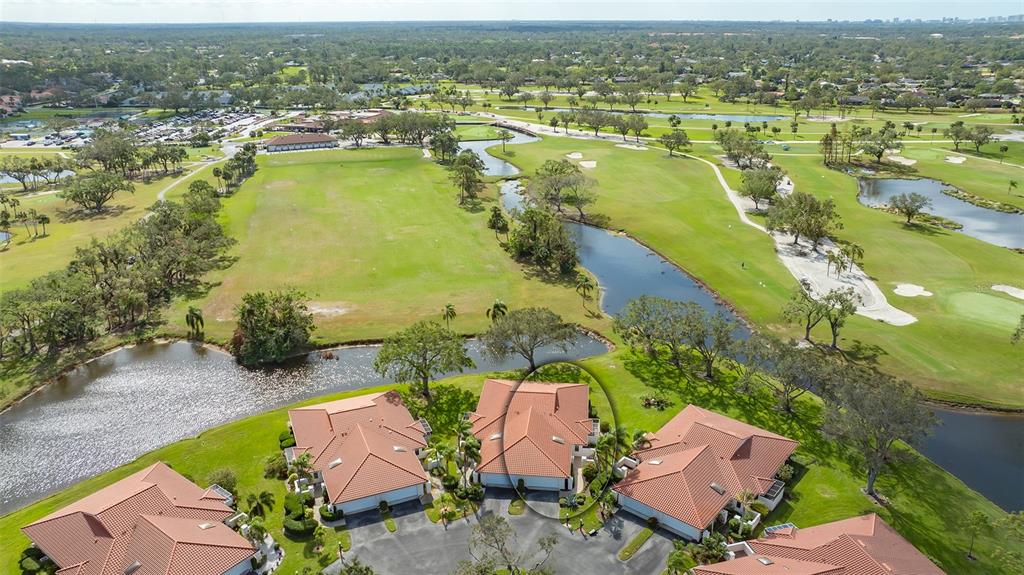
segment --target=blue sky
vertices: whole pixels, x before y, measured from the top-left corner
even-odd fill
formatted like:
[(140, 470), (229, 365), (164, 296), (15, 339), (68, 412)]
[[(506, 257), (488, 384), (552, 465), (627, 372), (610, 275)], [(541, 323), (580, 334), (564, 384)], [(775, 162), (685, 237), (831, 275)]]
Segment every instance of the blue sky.
[(434, 20), (813, 20), (838, 19), (861, 20), (868, 18), (932, 19), (942, 17), (969, 18), (1018, 14), (1024, 13), (1024, 0), (937, 2), (925, 0), (861, 1), (827, 0), (796, 2), (772, 2), (757, 0), (692, 1), (688, 0), (547, 0), (126, 0), (0, 0), (0, 21), (104, 23), (108, 22), (127, 23), (333, 21)]

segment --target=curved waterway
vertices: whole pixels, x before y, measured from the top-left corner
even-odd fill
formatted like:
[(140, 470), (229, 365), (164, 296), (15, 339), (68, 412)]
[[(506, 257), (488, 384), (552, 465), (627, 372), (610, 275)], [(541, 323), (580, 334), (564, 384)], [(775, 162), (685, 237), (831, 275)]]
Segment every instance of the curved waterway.
[[(653, 112), (637, 112), (644, 116), (654, 118), (669, 118), (674, 116), (682, 120), (703, 120), (742, 123), (749, 123), (772, 122), (787, 119), (789, 116), (775, 115), (749, 114), (698, 113), (677, 113)], [(577, 111), (567, 108), (550, 108), (543, 111), (558, 112), (573, 112)], [(628, 114), (633, 113), (626, 110), (611, 110), (610, 113), (617, 114)]]
[(959, 232), (998, 246), (1013, 248), (1024, 248), (1024, 214), (1006, 213), (978, 206), (942, 193), (949, 186), (937, 180), (927, 179), (863, 178), (859, 180), (860, 191), (858, 198), (861, 203), (870, 206), (888, 205), (895, 195), (917, 193), (929, 198), (931, 206), (924, 208), (926, 212), (952, 220), (964, 226)]
[[(275, 369), (251, 370), (238, 366), (230, 356), (180, 341), (123, 349), (84, 365), (0, 415), (0, 515), (54, 491), (127, 462), (144, 453), (183, 438), (193, 436), (219, 424), (324, 394), (387, 383), (371, 370), (376, 347), (353, 347), (334, 351), (337, 360), (326, 360), (315, 352)], [(936, 410), (943, 423), (920, 451), (1007, 510), (1024, 509), (1024, 416)], [(628, 237), (577, 223), (565, 222), (579, 246), (581, 264), (595, 274), (600, 285), (602, 308), (610, 314), (618, 313), (629, 299), (645, 294), (695, 302), (735, 320), (735, 315), (682, 270)], [(605, 353), (605, 345), (582, 335), (570, 351), (546, 350), (544, 360), (573, 359)], [(516, 175), (518, 168), (485, 152), (498, 141), (464, 143), (462, 147), (476, 150), (487, 166), (489, 175)], [(491, 363), (482, 358), (478, 342), (469, 342), (478, 372), (522, 368), (523, 362)], [(502, 202), (510, 210), (522, 205), (517, 181), (503, 184)], [(737, 336), (744, 338), (748, 330), (738, 322)], [(534, 141), (533, 137), (517, 133), (520, 142)]]
[[(519, 174), (520, 170), (511, 163), (487, 153), (486, 149), (493, 146), (503, 144), (500, 140), (461, 141), (459, 145), (460, 150), (472, 150), (480, 157), (484, 164), (484, 174), (490, 176), (508, 177)], [(532, 143), (540, 140), (540, 138), (516, 131), (510, 130), (515, 137), (505, 145)]]
[[(183, 342), (152, 344), (119, 350), (86, 364), (25, 399), (0, 416), (0, 515), (45, 495), (128, 462), (149, 451), (230, 421), (324, 394), (389, 383), (371, 368), (378, 349), (374, 346), (333, 349), (336, 360), (324, 359), (316, 351), (275, 369), (252, 370), (240, 366), (228, 354)], [(601, 341), (581, 335), (569, 350), (545, 349), (538, 359), (544, 361), (581, 358), (606, 353), (607, 347)], [(474, 340), (468, 344), (478, 372), (507, 370), (526, 366), (524, 361), (491, 362), (483, 357), (480, 344)]]

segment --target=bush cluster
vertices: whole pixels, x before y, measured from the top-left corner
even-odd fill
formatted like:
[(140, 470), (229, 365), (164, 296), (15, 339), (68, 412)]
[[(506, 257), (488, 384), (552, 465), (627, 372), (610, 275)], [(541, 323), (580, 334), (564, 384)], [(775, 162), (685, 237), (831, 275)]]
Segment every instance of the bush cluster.
[(291, 431), (289, 430), (284, 430), (279, 436), (279, 445), (282, 450), (296, 445), (296, 441)]

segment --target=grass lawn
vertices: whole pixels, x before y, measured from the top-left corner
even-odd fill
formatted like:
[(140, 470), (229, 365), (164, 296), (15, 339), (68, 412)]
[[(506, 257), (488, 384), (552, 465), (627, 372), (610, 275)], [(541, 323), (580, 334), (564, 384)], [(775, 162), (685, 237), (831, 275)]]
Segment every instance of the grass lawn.
[[(966, 147), (962, 145), (963, 154), (954, 154), (952, 145), (934, 145), (907, 146), (901, 155), (918, 161), (913, 167), (920, 176), (934, 178), (984, 198), (1024, 208), (1024, 169), (1018, 166), (1000, 162), (996, 153), (987, 153), (980, 157), (971, 149), (969, 155)], [(962, 156), (967, 158), (962, 164), (953, 164), (946, 161), (947, 156)], [(981, 151), (997, 150), (997, 144), (988, 144)], [(1017, 190), (1010, 188), (1009, 183), (1012, 179), (1019, 182)]]
[(171, 175), (156, 179), (147, 184), (135, 183), (135, 194), (121, 194), (114, 197), (103, 212), (94, 215), (81, 212), (72, 204), (68, 204), (55, 193), (45, 191), (37, 195), (19, 196), (21, 210), (36, 209), (39, 213), (48, 215), (52, 222), (46, 227), (47, 235), (34, 238), (23, 226), (14, 226), (11, 230), (14, 236), (10, 246), (0, 253), (0, 293), (27, 285), (32, 279), (61, 268), (71, 260), (76, 247), (85, 245), (94, 237), (101, 239), (139, 219), (156, 200), (159, 191), (171, 184), (180, 176)]
[(508, 512), (511, 516), (521, 515), (525, 512), (526, 508), (526, 503), (524, 499), (517, 497), (512, 499), (508, 507)]
[(626, 543), (618, 553), (618, 559), (621, 561), (627, 561), (648, 541), (653, 534), (653, 530), (648, 527), (644, 527)]
[[(798, 459), (804, 463), (787, 489), (788, 499), (767, 519), (771, 523), (791, 521), (805, 527), (876, 510), (895, 528), (951, 574), (986, 574), (1003, 573), (990, 559), (995, 546), (1020, 550), (1024, 547), (999, 530), (979, 537), (975, 549), (978, 562), (965, 559), (966, 542), (959, 537), (962, 519), (977, 509), (994, 518), (1005, 517), (1005, 512), (926, 459), (912, 454), (910, 460), (878, 478), (878, 489), (892, 501), (888, 508), (877, 507), (859, 492), (865, 475), (845, 452), (819, 434), (821, 410), (815, 400), (806, 396), (797, 401), (796, 416), (787, 416), (773, 409), (769, 397), (737, 395), (728, 383), (716, 386), (694, 381), (625, 348), (581, 363), (609, 389), (617, 420), (634, 429), (656, 430), (689, 401), (800, 440)], [(140, 457), (137, 461), (78, 484), (34, 504), (0, 518), (0, 573), (17, 573), (17, 558), (28, 542), (18, 528), (156, 461), (164, 461), (204, 486), (210, 472), (228, 466), (238, 475), (238, 490), (242, 500), (247, 493), (267, 490), (275, 494), (275, 504), (267, 513), (267, 527), (287, 552), (281, 573), (291, 573), (305, 565), (313, 566), (317, 559), (308, 540), (292, 540), (282, 534), (284, 482), (262, 477), (264, 458), (279, 451), (278, 435), (287, 425), (287, 407), (213, 428), (196, 438), (180, 441)], [(676, 403), (664, 411), (643, 409), (640, 397), (659, 389)], [(484, 375), (469, 375), (446, 379), (445, 384), (479, 393)], [(308, 404), (386, 389), (382, 387), (334, 394), (302, 402)], [(326, 548), (331, 549), (348, 534), (340, 530), (329, 530)], [(599, 417), (610, 422), (614, 421), (610, 408), (598, 405)]]
[(385, 525), (387, 530), (392, 533), (397, 532), (397, 525), (393, 518), (392, 513), (390, 509), (381, 513), (381, 517)]
[[(480, 209), (460, 208), (444, 169), (423, 158), (419, 150), (398, 148), (294, 153), (259, 157), (260, 170), (223, 204), (223, 221), (228, 233), (239, 241), (231, 253), (239, 258), (230, 269), (210, 274), (217, 286), (202, 301), (208, 338), (224, 343), (234, 328), (232, 310), (245, 292), (295, 287), (307, 293), (319, 327), (314, 334), (319, 343), (382, 338), (422, 318), (438, 318), (445, 303), (454, 303), (458, 314), (451, 327), (462, 333), (480, 333), (489, 324), (484, 312), (497, 297), (513, 308), (543, 302), (572, 321), (598, 328), (606, 326), (603, 320), (587, 319), (579, 296), (570, 285), (539, 279), (512, 260), (500, 247), (493, 233), (486, 228), (487, 210), (494, 201), (493, 190), (482, 198)], [(169, 317), (181, 317), (190, 302), (178, 301)], [(177, 321), (172, 329), (185, 330)]]
[[(836, 235), (857, 242), (865, 248), (865, 267), (894, 304), (919, 318), (912, 326), (894, 327), (855, 315), (842, 333), (840, 345), (850, 353), (914, 381), (933, 397), (953, 401), (1015, 407), (1024, 406), (1024, 396), (1015, 375), (1024, 369), (1024, 357), (1013, 349), (1008, 338), (1024, 305), (1011, 297), (987, 289), (998, 283), (1018, 285), (1022, 262), (1017, 254), (953, 232), (903, 228), (897, 217), (859, 205), (855, 179), (822, 166), (819, 156), (778, 155), (775, 161), (790, 173), (798, 189), (835, 198), (846, 228)], [(765, 234), (741, 223), (709, 167), (690, 158), (669, 158), (660, 150), (634, 151), (601, 142), (548, 137), (541, 142), (510, 147), (504, 156), (531, 174), (546, 159), (559, 159), (578, 151), (598, 165), (584, 172), (598, 181), (597, 202), (591, 211), (609, 218), (608, 227), (625, 230), (710, 286), (754, 323), (793, 336), (798, 335), (792, 326), (782, 325), (781, 311), (797, 282), (775, 256), (773, 243)], [(949, 298), (962, 292), (988, 294), (1006, 308), (999, 326), (952, 305)], [(904, 298), (891, 293), (897, 283), (916, 283), (937, 294), (931, 298)], [(722, 169), (732, 188), (739, 187), (740, 175), (734, 170)], [(721, 151), (706, 145), (696, 149), (709, 158)], [(819, 340), (827, 337), (827, 326), (821, 324), (815, 333)], [(947, 331), (954, 327), (964, 337), (950, 338)], [(502, 157), (499, 145), (491, 153)]]
[(484, 124), (478, 125), (460, 125), (456, 126), (455, 133), (461, 141), (490, 140), (499, 138), (498, 130), (492, 126)]

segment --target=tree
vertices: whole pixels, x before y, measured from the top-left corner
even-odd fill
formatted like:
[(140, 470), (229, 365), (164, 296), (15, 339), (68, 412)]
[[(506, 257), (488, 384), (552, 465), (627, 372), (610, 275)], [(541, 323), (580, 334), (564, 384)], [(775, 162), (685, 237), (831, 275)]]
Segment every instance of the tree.
[(584, 307), (587, 301), (590, 299), (592, 291), (596, 288), (589, 275), (583, 273), (579, 273), (576, 278), (575, 288), (577, 293), (580, 295), (584, 302)]
[(843, 440), (856, 450), (864, 460), (867, 471), (866, 493), (875, 497), (875, 481), (886, 466), (895, 464), (907, 451), (898, 446), (898, 441), (914, 446), (929, 433), (936, 420), (931, 410), (923, 405), (921, 393), (908, 383), (874, 371), (864, 371), (862, 377), (852, 378), (836, 389), (837, 403), (829, 407), (825, 419), (825, 429), (827, 433)]
[(251, 517), (248, 523), (247, 536), (249, 541), (255, 546), (260, 547), (264, 542), (268, 533), (268, 531), (263, 520), (262, 514)]
[(189, 306), (185, 319), (186, 323), (189, 328), (189, 337), (197, 339), (204, 330), (204, 321), (203, 314), (201, 309), (193, 306)]
[(506, 154), (506, 143), (512, 141), (515, 137), (513, 133), (506, 129), (498, 129), (498, 139), (500, 139), (502, 143), (502, 152)]
[(658, 139), (659, 143), (667, 149), (669, 153), (670, 158), (676, 150), (688, 148), (690, 145), (690, 140), (685, 130), (681, 129), (673, 129), (670, 133), (664, 134)]
[(987, 532), (991, 527), (991, 522), (988, 516), (983, 511), (975, 510), (970, 513), (964, 520), (963, 526), (966, 533), (970, 535), (970, 541), (969, 548), (967, 552), (967, 557), (972, 560), (975, 559), (973, 552), (975, 541), (977, 536)]
[(493, 323), (498, 321), (501, 318), (507, 315), (508, 311), (508, 306), (501, 299), (495, 299), (491, 306), (486, 310), (485, 314)]
[(545, 108), (546, 109), (551, 101), (554, 99), (554, 94), (546, 90), (538, 94), (538, 99), (542, 102)]
[(1018, 186), (1018, 182), (1016, 180), (1010, 179), (1008, 185), (1008, 194), (1009, 196), (1014, 188), (1015, 190)]
[(473, 150), (463, 150), (455, 159), (449, 167), (450, 179), (459, 190), (460, 194), (459, 204), (464, 204), (467, 198), (473, 199), (483, 187), (483, 174), (484, 164)]
[(789, 302), (783, 311), (783, 316), (788, 322), (800, 324), (805, 330), (804, 340), (812, 343), (811, 330), (825, 318), (826, 310), (820, 303), (812, 297), (810, 284), (804, 280), (798, 288), (792, 294)]
[(444, 307), (442, 311), (442, 318), (446, 325), (446, 328), (450, 328), (450, 322), (457, 317), (457, 313), (454, 304), (448, 302)]
[(102, 211), (106, 203), (112, 199), (118, 192), (134, 193), (135, 187), (131, 182), (119, 175), (105, 172), (100, 172), (76, 177), (59, 195), (66, 201), (76, 204), (84, 209), (97, 212)]
[(231, 351), (242, 365), (251, 366), (262, 363), (279, 363), (308, 345), (311, 332), (315, 329), (312, 315), (304, 302), (305, 294), (294, 290), (289, 291), (253, 292), (243, 295), (241, 303), (235, 308), (236, 326), (230, 345)]
[(495, 231), (495, 235), (497, 239), (498, 233), (507, 234), (509, 230), (509, 223), (500, 207), (496, 206), (492, 206), (491, 213), (487, 223), (487, 227)]
[(264, 490), (259, 493), (249, 493), (246, 499), (246, 503), (249, 509), (249, 515), (264, 517), (267, 510), (272, 509), (275, 503), (275, 498), (272, 492)]
[(375, 575), (375, 571), (371, 567), (360, 562), (357, 556), (350, 559), (344, 560), (337, 575)]
[(770, 201), (776, 197), (778, 188), (784, 177), (783, 172), (776, 167), (747, 170), (742, 173), (742, 183), (739, 191), (740, 195), (751, 198), (755, 203), (755, 210), (758, 210), (760, 201)]
[(233, 469), (225, 467), (217, 469), (209, 473), (207, 477), (207, 481), (209, 485), (217, 485), (232, 493), (236, 493), (237, 481), (237, 475)]
[(687, 302), (683, 304), (685, 311), (681, 317), (682, 323), (682, 341), (697, 352), (701, 359), (704, 367), (704, 377), (710, 382), (714, 377), (714, 368), (718, 359), (729, 354), (734, 351), (735, 343), (733, 332), (736, 328), (735, 324), (727, 319), (720, 313), (712, 314), (706, 311), (698, 304), (694, 302)]
[(768, 210), (766, 226), (769, 231), (781, 231), (794, 235), (793, 245), (797, 244), (802, 236), (812, 241), (812, 249), (816, 250), (820, 241), (834, 230), (842, 228), (841, 220), (832, 199), (822, 201), (807, 193), (798, 191), (777, 200)]
[(982, 125), (976, 125), (969, 132), (968, 139), (975, 145), (976, 152), (980, 153), (980, 147), (987, 144), (992, 141), (994, 130), (990, 126)]
[(962, 142), (969, 139), (971, 134), (970, 128), (966, 127), (961, 119), (951, 124), (949, 128), (944, 130), (944, 135), (948, 138), (953, 141), (956, 152), (959, 151), (959, 147)]
[(1019, 320), (1014, 332), (1011, 335), (1011, 344), (1017, 344), (1024, 340), (1024, 315), (1022, 315)]
[(901, 193), (891, 198), (889, 203), (891, 207), (906, 218), (906, 224), (909, 225), (913, 218), (924, 212), (924, 209), (931, 206), (932, 202), (928, 197), (918, 193), (914, 192), (912, 193)]
[(845, 325), (846, 319), (855, 313), (862, 298), (851, 288), (830, 290), (821, 300), (825, 320), (829, 323), (832, 337), (831, 348), (838, 349), (838, 338), (840, 329)]
[(416, 382), (422, 389), (422, 393), (430, 399), (429, 381), (436, 375), (453, 372), (461, 372), (465, 369), (474, 368), (475, 364), (469, 356), (463, 339), (455, 333), (435, 322), (424, 320), (413, 325), (385, 340), (374, 362), (374, 370), (382, 376), (389, 376), (398, 382)]
[(510, 312), (493, 323), (490, 328), (481, 338), (486, 354), (497, 361), (502, 361), (514, 354), (522, 356), (528, 363), (530, 373), (536, 370), (536, 353), (545, 346), (553, 346), (565, 351), (572, 345), (577, 336), (575, 328), (549, 309), (543, 308), (522, 308)]

